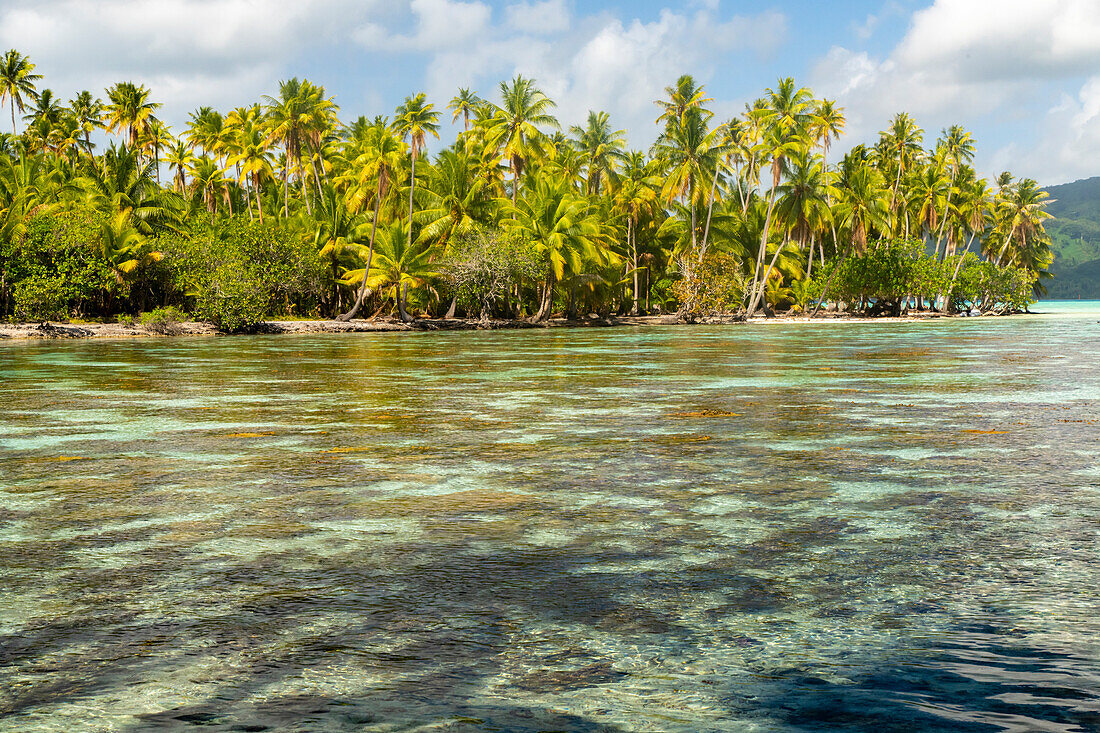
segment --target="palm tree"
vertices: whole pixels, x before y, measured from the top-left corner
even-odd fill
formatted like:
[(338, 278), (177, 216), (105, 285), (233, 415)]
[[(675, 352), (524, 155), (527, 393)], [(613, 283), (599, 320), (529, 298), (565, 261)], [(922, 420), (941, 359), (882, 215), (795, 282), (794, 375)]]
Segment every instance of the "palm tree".
[(1009, 186), (997, 205), (997, 214), (1002, 231), (1008, 227), (1008, 232), (996, 258), (996, 265), (1001, 266), (1022, 260), (1021, 255), (1027, 251), (1028, 238), (1044, 237), (1043, 221), (1053, 217), (1044, 209), (1051, 201), (1048, 192), (1040, 188), (1035, 180), (1028, 178)]
[(269, 127), (268, 143), (277, 142), (283, 145), (285, 153), (285, 161), (283, 173), (284, 191), (284, 218), (289, 217), (289, 179), (292, 166), (298, 169), (298, 177), (307, 211), (312, 213), (301, 169), (301, 150), (305, 133), (303, 117), (307, 117), (303, 95), (303, 83), (296, 78), (291, 79), (280, 82), (279, 98), (264, 96), (267, 109), (267, 118)]
[(207, 155), (202, 155), (196, 159), (191, 168), (192, 182), (191, 187), (193, 195), (200, 195), (209, 214), (213, 215), (217, 213), (217, 201), (227, 197), (228, 187), (228, 179), (224, 176), (225, 171), (218, 162)]
[(810, 244), (806, 270), (807, 278), (812, 271), (814, 241), (818, 232), (826, 231), (833, 222), (830, 200), (833, 191), (822, 163), (816, 162), (816, 158), (802, 156), (796, 162), (787, 181), (778, 187), (779, 202), (776, 207), (777, 216), (794, 236), (799, 245), (799, 250), (804, 249), (808, 240)]
[(327, 185), (319, 199), (316, 213), (317, 221), (314, 240), (319, 256), (327, 261), (331, 272), (333, 291), (331, 304), (338, 314), (341, 305), (339, 269), (349, 256), (359, 253), (364, 232), (365, 220), (361, 214), (350, 211), (345, 202), (332, 185)]
[(35, 105), (24, 117), (24, 121), (29, 123), (40, 119), (45, 121), (52, 125), (56, 125), (62, 117), (63, 109), (51, 90), (47, 88), (40, 93), (35, 100)]
[(712, 166), (717, 165), (717, 154), (716, 145), (720, 131), (707, 129), (707, 114), (697, 106), (687, 110), (682, 117), (672, 122), (654, 145), (654, 155), (667, 170), (667, 177), (662, 191), (665, 201), (670, 204), (677, 199), (682, 200), (690, 211), (690, 241), (693, 254), (699, 254), (697, 239), (697, 210), (698, 184), (700, 180), (707, 180)]
[(512, 220), (504, 219), (504, 226), (511, 228), (532, 245), (536, 253), (547, 267), (545, 279), (540, 296), (540, 307), (534, 318), (537, 323), (549, 317), (555, 283), (562, 280), (568, 272), (580, 274), (585, 258), (599, 262), (606, 259), (600, 246), (599, 228), (588, 201), (574, 194), (567, 182), (539, 175), (534, 181), (534, 186), (511, 208)]
[(421, 241), (412, 243), (408, 235), (409, 221), (397, 221), (384, 228), (375, 253), (374, 262), (368, 273), (363, 286), (375, 292), (391, 292), (397, 306), (399, 317), (406, 323), (414, 320), (407, 312), (408, 287), (420, 288), (438, 276), (433, 261), (433, 249), (429, 243)]
[(106, 128), (108, 132), (119, 132), (125, 128), (127, 132), (128, 146), (131, 150), (137, 150), (140, 136), (146, 132), (154, 112), (162, 105), (148, 100), (150, 92), (142, 85), (136, 85), (132, 82), (119, 82), (106, 91), (110, 102), (105, 108), (107, 115), (107, 123)]
[(0, 103), (7, 101), (10, 106), (13, 134), (17, 134), (15, 119), (15, 111), (17, 106), (21, 114), (25, 109), (25, 98), (35, 99), (37, 96), (34, 82), (42, 79), (41, 75), (33, 73), (36, 66), (27, 58), (14, 49), (10, 49), (5, 55), (0, 63)]
[(154, 168), (158, 185), (160, 182), (160, 153), (162, 149), (170, 147), (175, 141), (167, 124), (156, 118), (150, 118), (140, 142), (143, 148), (152, 149), (153, 153)]
[(800, 154), (809, 144), (807, 125), (811, 119), (808, 111), (813, 96), (808, 88), (797, 88), (794, 80), (788, 77), (779, 81), (774, 89), (768, 89), (766, 95), (768, 113), (761, 148), (765, 160), (771, 159), (772, 171), (772, 181), (766, 217), (750, 292), (751, 297), (746, 317), (751, 317), (763, 297), (766, 281), (759, 278), (763, 265), (779, 183), (788, 157)]
[[(431, 134), (438, 139), (438, 126), (439, 113), (434, 110), (434, 105), (427, 102), (426, 94), (420, 93), (411, 97), (407, 97), (403, 105), (396, 110), (395, 125), (403, 138), (407, 138), (410, 146), (410, 184), (408, 210), (408, 246), (411, 251), (413, 230), (412, 222), (414, 199), (416, 162), (419, 152), (423, 149), (427, 135)], [(405, 318), (404, 311), (401, 318)]]
[(533, 80), (517, 75), (510, 84), (501, 81), (500, 88), (502, 99), (501, 106), (495, 110), (489, 136), (492, 147), (499, 150), (509, 162), (512, 174), (512, 203), (514, 207), (517, 203), (521, 177), (529, 160), (542, 152), (542, 133), (538, 126), (560, 129), (559, 122), (548, 112), (557, 105), (538, 89)]
[(626, 168), (614, 196), (614, 209), (627, 219), (627, 248), (630, 255), (633, 280), (633, 299), (632, 314), (636, 316), (639, 312), (639, 255), (637, 243), (637, 230), (642, 216), (656, 216), (661, 210), (660, 179), (654, 170), (655, 166), (646, 162), (644, 156), (641, 152), (636, 151), (626, 155)]
[(103, 126), (102, 118), (104, 106), (101, 100), (93, 96), (91, 92), (86, 90), (79, 93), (69, 101), (69, 106), (72, 113), (77, 122), (79, 129), (84, 136), (85, 150), (90, 156), (93, 148), (90, 138), (90, 134)]
[(184, 192), (186, 181), (186, 174), (194, 165), (196, 160), (191, 147), (181, 140), (176, 140), (175, 147), (171, 148), (166, 156), (166, 160), (170, 170), (174, 170), (174, 190), (178, 193)]
[(658, 100), (654, 102), (663, 108), (662, 114), (656, 119), (656, 124), (664, 123), (666, 127), (682, 125), (684, 116), (688, 110), (697, 109), (703, 113), (704, 121), (708, 120), (713, 115), (702, 106), (713, 99), (704, 96), (704, 87), (696, 84), (692, 75), (681, 75), (673, 86), (666, 87), (665, 91), (668, 96), (668, 100)]
[(816, 316), (828, 293), (829, 289), (843, 262), (854, 248), (861, 254), (866, 251), (869, 232), (875, 229), (883, 231), (887, 228), (890, 212), (886, 197), (886, 183), (882, 173), (862, 159), (861, 150), (857, 149), (849, 153), (842, 168), (843, 175), (838, 190), (838, 202), (834, 216), (840, 220), (841, 226), (848, 229), (848, 246), (837, 262), (825, 284), (812, 315)]
[(359, 291), (352, 309), (337, 318), (345, 322), (354, 317), (360, 309), (368, 291), (368, 283), (374, 250), (382, 201), (387, 192), (394, 173), (402, 166), (405, 159), (404, 145), (396, 136), (389, 125), (375, 125), (367, 130), (365, 139), (359, 143), (358, 153), (352, 162), (348, 176), (353, 186), (346, 200), (346, 205), (353, 213), (361, 210), (363, 203), (369, 198), (370, 182), (374, 182), (373, 199), (374, 203), (369, 246)]
[[(951, 199), (959, 172), (961, 166), (972, 161), (975, 153), (975, 148), (971, 134), (959, 125), (954, 125), (944, 131), (944, 136), (942, 142), (942, 148), (946, 156), (946, 161), (951, 170), (950, 184), (944, 205), (944, 212), (941, 226), (936, 245), (936, 252), (939, 253), (940, 246), (948, 220), (948, 212), (951, 205)], [(946, 257), (946, 248), (943, 253)]]
[(624, 159), (623, 150), (626, 144), (623, 130), (611, 130), (610, 119), (607, 113), (589, 111), (586, 127), (573, 126), (570, 131), (576, 138), (576, 145), (583, 156), (587, 173), (587, 191), (590, 196), (599, 196), (602, 180), (614, 181), (616, 164)]
[(459, 116), (462, 116), (464, 121), (464, 132), (468, 133), (470, 128), (470, 116), (477, 108), (485, 103), (476, 93), (467, 88), (460, 88), (458, 94), (449, 101), (448, 107), (453, 113), (452, 122), (456, 122)]
[[(907, 113), (897, 113), (889, 129), (880, 133), (883, 156), (882, 165), (893, 165), (896, 169), (895, 179), (891, 194), (889, 208), (892, 214), (895, 212), (902, 178), (906, 171), (914, 166), (922, 153), (921, 145), (923, 137), (923, 131)], [(895, 222), (895, 232), (899, 232), (900, 216)]]
[[(272, 156), (265, 136), (257, 125), (250, 120), (244, 120), (236, 130), (229, 163), (239, 169), (239, 179), (243, 182), (250, 181), (252, 189), (255, 193), (257, 211), (260, 224), (263, 224), (263, 216), (261, 180), (274, 174), (271, 162)], [(249, 212), (251, 218), (251, 194), (249, 194)]]
[(145, 237), (161, 231), (179, 231), (181, 223), (181, 202), (175, 194), (161, 191), (154, 181), (151, 162), (143, 163), (135, 152), (128, 149), (126, 145), (117, 148), (112, 144), (104, 153), (101, 158), (85, 159), (79, 182), (86, 194), (88, 202), (96, 209), (114, 214), (129, 208), (135, 229)]

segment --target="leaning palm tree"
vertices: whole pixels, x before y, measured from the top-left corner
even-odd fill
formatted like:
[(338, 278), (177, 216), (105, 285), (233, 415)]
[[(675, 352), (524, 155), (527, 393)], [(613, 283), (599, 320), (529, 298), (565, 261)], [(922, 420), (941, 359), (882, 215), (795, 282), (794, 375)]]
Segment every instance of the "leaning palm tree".
[[(382, 201), (386, 195), (393, 175), (403, 164), (405, 157), (405, 146), (395, 135), (391, 127), (387, 125), (376, 125), (368, 129), (352, 163), (347, 177), (350, 188), (345, 204), (352, 213), (360, 211), (365, 201), (371, 197), (369, 192), (373, 187), (373, 199), (374, 203), (369, 246), (359, 290), (353, 307), (346, 313), (339, 316), (336, 320), (347, 321), (354, 317), (360, 309), (369, 290), (368, 283), (378, 227)], [(346, 273), (346, 277), (354, 273)]]
[(10, 49), (4, 56), (0, 64), (0, 103), (7, 102), (10, 106), (13, 134), (17, 134), (15, 118), (15, 113), (17, 106), (21, 114), (25, 109), (25, 99), (35, 99), (37, 95), (34, 82), (40, 80), (43, 76), (34, 73), (35, 65), (27, 58), (14, 49)]
[(543, 134), (539, 126), (560, 130), (558, 122), (549, 112), (557, 106), (535, 84), (534, 80), (518, 75), (509, 83), (501, 82), (500, 87), (502, 99), (501, 106), (494, 111), (488, 138), (491, 147), (499, 151), (508, 160), (512, 175), (512, 204), (516, 205), (522, 175), (526, 166), (531, 159), (543, 152)]
[[(944, 205), (944, 211), (940, 230), (936, 243), (936, 251), (938, 255), (947, 223), (949, 210), (956, 181), (961, 167), (973, 160), (975, 153), (975, 148), (971, 134), (959, 125), (954, 125), (944, 131), (944, 136), (942, 140), (942, 147), (951, 172), (949, 188)], [(946, 256), (946, 247), (943, 254)]]
[(766, 127), (760, 147), (763, 159), (771, 161), (772, 179), (765, 223), (760, 242), (746, 317), (751, 317), (763, 297), (766, 281), (760, 279), (769, 237), (778, 186), (788, 158), (802, 153), (810, 144), (808, 125), (813, 121), (808, 111), (812, 100), (811, 92), (806, 88), (797, 88), (793, 78), (780, 79), (775, 89), (768, 89), (766, 97), (767, 105)]
[[(396, 109), (395, 126), (403, 138), (407, 138), (410, 149), (410, 183), (408, 209), (408, 228), (409, 246), (411, 250), (413, 230), (412, 222), (414, 199), (416, 162), (419, 153), (423, 148), (428, 134), (438, 138), (439, 113), (435, 111), (432, 103), (427, 102), (426, 94), (419, 93), (414, 96), (406, 98), (405, 103)], [(402, 311), (402, 319), (407, 315)]]

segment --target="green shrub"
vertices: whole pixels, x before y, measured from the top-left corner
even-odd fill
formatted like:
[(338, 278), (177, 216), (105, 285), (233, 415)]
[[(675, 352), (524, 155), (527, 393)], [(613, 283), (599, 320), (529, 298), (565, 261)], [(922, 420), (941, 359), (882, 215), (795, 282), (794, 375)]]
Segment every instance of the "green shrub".
[(166, 254), (162, 265), (168, 272), (167, 278), (181, 297), (192, 304), (191, 311), (198, 318), (211, 323), (220, 330), (228, 332), (247, 330), (272, 314), (291, 310), (294, 299), (315, 299), (321, 291), (324, 275), (323, 265), (312, 246), (282, 225), (233, 220), (198, 226), (187, 236), (171, 235), (158, 238), (155, 246)]
[(181, 332), (180, 322), (187, 319), (187, 315), (170, 306), (141, 314), (140, 322), (145, 330), (164, 335), (174, 335)]
[(682, 259), (680, 265), (682, 277), (672, 285), (672, 291), (683, 313), (692, 316), (714, 316), (734, 313), (741, 308), (746, 288), (740, 262), (734, 255), (719, 251), (710, 251), (700, 264), (690, 257)]
[(59, 277), (45, 277), (37, 276), (24, 279), (16, 283), (13, 289), (14, 317), (21, 321), (36, 321), (67, 320), (70, 314), (69, 303), (74, 294), (74, 288)]

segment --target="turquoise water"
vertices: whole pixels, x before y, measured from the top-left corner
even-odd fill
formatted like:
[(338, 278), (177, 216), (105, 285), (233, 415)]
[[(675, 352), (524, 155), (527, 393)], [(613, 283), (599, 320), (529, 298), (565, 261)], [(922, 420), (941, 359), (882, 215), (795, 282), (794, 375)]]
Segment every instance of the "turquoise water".
[(1100, 303), (1041, 303), (1035, 316), (931, 322), (214, 338), (0, 344), (0, 731), (140, 730), (573, 731), (1100, 730)]

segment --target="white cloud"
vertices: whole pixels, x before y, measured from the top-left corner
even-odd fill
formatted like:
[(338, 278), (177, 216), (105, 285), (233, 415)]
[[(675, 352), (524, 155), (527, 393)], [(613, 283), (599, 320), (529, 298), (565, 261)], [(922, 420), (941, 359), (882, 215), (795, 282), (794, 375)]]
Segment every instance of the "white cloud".
[(1058, 104), (1051, 108), (1040, 124), (1044, 132), (1036, 146), (1024, 148), (1016, 144), (1007, 145), (992, 156), (996, 170), (1005, 169), (1019, 171), (1044, 183), (1059, 183), (1092, 176), (1098, 174), (1097, 163), (1100, 158), (1100, 74), (1087, 79), (1075, 95), (1064, 95)]
[[(930, 144), (943, 126), (990, 117), (1013, 121), (1052, 83), (1067, 83), (1100, 70), (1100, 4), (1093, 0), (1048, 0), (1042, 4), (1020, 0), (939, 0), (914, 14), (907, 34), (887, 57), (881, 58), (835, 46), (813, 69), (811, 81), (817, 93), (838, 98), (847, 111), (850, 141), (871, 141), (898, 111), (911, 112), (926, 131), (926, 144)], [(1100, 139), (1088, 132), (1098, 123), (1091, 111), (1095, 91), (1087, 85), (1074, 102), (1078, 111), (1072, 115), (1050, 111), (1039, 134), (1046, 139), (1060, 139), (1075, 152), (1054, 154), (1066, 171), (1073, 155), (1087, 154), (1100, 159)], [(996, 166), (1009, 167), (1025, 175), (1059, 177), (1054, 165), (1039, 165), (1036, 156), (1027, 156), (1015, 166), (1007, 165), (1008, 145), (995, 153), (979, 149), (979, 164), (987, 166), (987, 175)]]
[[(626, 22), (609, 14), (565, 18), (556, 33), (524, 33), (511, 8), (505, 14), (505, 28), (494, 27), (478, 42), (460, 50), (436, 52), (428, 65), (428, 95), (441, 101), (450, 98), (456, 88), (490, 80), (495, 88), (481, 91), (484, 96), (494, 97), (496, 81), (519, 73), (536, 79), (540, 87), (559, 104), (556, 114), (564, 127), (583, 122), (589, 110), (609, 110), (614, 125), (628, 130), (631, 146), (645, 148), (656, 135), (654, 102), (680, 74), (693, 73), (705, 83), (732, 54), (749, 52), (771, 54), (786, 36), (786, 18), (774, 12), (724, 18), (706, 6), (691, 12), (663, 11), (650, 23), (635, 19)], [(564, 7), (560, 2), (542, 4)], [(530, 4), (524, 9), (536, 12)]]
[(508, 26), (517, 31), (534, 35), (551, 34), (567, 30), (570, 26), (570, 12), (566, 5), (565, 0), (546, 0), (541, 2), (524, 2), (508, 6), (505, 11)]
[(483, 2), (463, 2), (456, 0), (411, 0), (410, 7), (416, 19), (415, 31), (408, 35), (393, 34), (387, 26), (373, 22), (365, 23), (352, 35), (360, 44), (369, 48), (402, 51), (441, 51), (451, 48), (462, 48), (482, 39), (490, 28), (491, 8)]
[(0, 7), (0, 46), (17, 48), (35, 62), (46, 83), (64, 98), (82, 89), (100, 90), (122, 79), (149, 85), (155, 100), (165, 102), (170, 122), (181, 122), (187, 111), (201, 104), (225, 107), (246, 103), (271, 90), (281, 67), (309, 45), (329, 41), (342, 32), (339, 18), (368, 12), (377, 0), (299, 0), (295, 3), (279, 3), (278, 12), (256, 0), (38, 0), (7, 3)]

